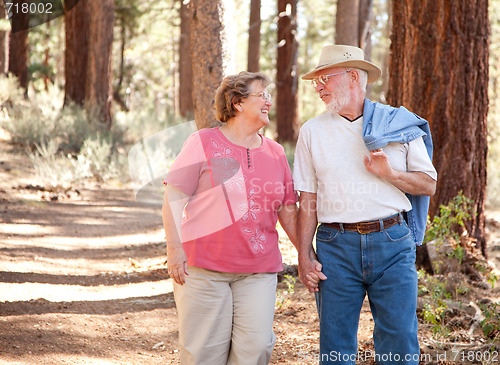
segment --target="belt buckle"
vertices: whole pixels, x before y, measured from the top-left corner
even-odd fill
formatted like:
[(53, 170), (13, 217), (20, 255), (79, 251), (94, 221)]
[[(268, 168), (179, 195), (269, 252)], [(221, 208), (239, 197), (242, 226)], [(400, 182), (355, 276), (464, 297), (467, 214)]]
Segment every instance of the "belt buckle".
[(361, 228), (364, 226), (360, 223), (358, 223), (356, 227), (357, 228), (357, 232), (360, 234), (367, 234), (371, 232), (371, 229), (369, 227), (365, 229)]

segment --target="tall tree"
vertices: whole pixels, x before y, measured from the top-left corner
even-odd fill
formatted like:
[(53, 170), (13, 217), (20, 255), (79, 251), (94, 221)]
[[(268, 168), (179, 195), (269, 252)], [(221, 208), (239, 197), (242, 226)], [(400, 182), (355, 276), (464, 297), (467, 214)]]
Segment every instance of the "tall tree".
[(112, 116), (111, 112), (112, 92), (111, 82), (112, 78), (112, 64), (111, 59), (112, 53), (113, 33), (114, 11), (114, 0), (88, 0), (89, 23), (88, 46), (87, 71), (85, 91), (85, 105), (99, 121), (111, 126)]
[[(5, 74), (8, 70), (9, 40), (10, 36), (8, 31), (4, 29), (0, 29), (0, 74)], [(0, 19), (4, 20), (7, 19), (6, 13), (6, 9), (3, 1), (0, 1)]]
[[(29, 15), (28, 11), (27, 13), (21, 11), (17, 12), (14, 12), (11, 19), (12, 25), (12, 31), (10, 32), (9, 47), (9, 63), (8, 70), (18, 78), (20, 86), (25, 89), (26, 94), (27, 93), (28, 81), (28, 64), (29, 50), (28, 37)], [(18, 4), (20, 9), (23, 2), (22, 0), (13, 0), (13, 4)]]
[(225, 6), (224, 0), (192, 0), (190, 4), (191, 26), (191, 46), (193, 70), (193, 79), (196, 80), (196, 86), (193, 91), (194, 111), (194, 115), (196, 123), (198, 129), (220, 125), (214, 116), (214, 95), (223, 78), (225, 65), (224, 60), (227, 50), (225, 43), (226, 37), (223, 23)]
[(359, 21), (359, 6), (360, 0), (337, 0), (335, 43), (347, 45), (359, 46), (359, 29), (358, 25)]
[(186, 117), (192, 117), (194, 108), (193, 99), (193, 71), (190, 42), (191, 33), (190, 16), (190, 4), (189, 0), (180, 0), (180, 28), (179, 51), (179, 111), (181, 116)]
[(72, 103), (83, 106), (85, 101), (85, 95), (87, 68), (89, 15), (87, 1), (79, 1), (72, 7), (68, 6), (69, 1), (65, 1), (65, 13), (64, 17), (65, 23), (65, 94), (64, 105)]
[(297, 0), (278, 0), (278, 40), (276, 85), (277, 93), (276, 109), (278, 142), (296, 142), (298, 134), (298, 76), (299, 76), (297, 59), (298, 55), (297, 24)]
[(372, 21), (372, 14), (373, 0), (359, 0), (359, 8), (358, 27), (359, 47), (363, 49), (365, 53), (365, 57), (368, 59), (371, 59), (371, 41), (372, 29), (371, 25)]
[(392, 15), (393, 27), (391, 39), (389, 103), (396, 106), (403, 105), (430, 121), (434, 145), (434, 164), (438, 172), (438, 182), (436, 194), (432, 199), (429, 213), (431, 217), (438, 215), (440, 204), (446, 204), (461, 191), (469, 198), (474, 200), (476, 213), (467, 229), (471, 235), (476, 238), (482, 251), (486, 254), (484, 206), (486, 182), (487, 136), (486, 121), (488, 106), (488, 52), (489, 47), (488, 2), (472, 0), (453, 1), (419, 0), (393, 1)]
[(338, 44), (343, 44), (356, 46), (362, 48), (365, 52), (366, 59), (369, 59), (371, 47), (371, 21), (373, 0), (337, 0), (336, 22), (335, 43)]
[(249, 29), (248, 34), (248, 58), (247, 67), (248, 71), (253, 72), (258, 72), (260, 69), (260, 50), (261, 28), (261, 0), (251, 0), (250, 5)]

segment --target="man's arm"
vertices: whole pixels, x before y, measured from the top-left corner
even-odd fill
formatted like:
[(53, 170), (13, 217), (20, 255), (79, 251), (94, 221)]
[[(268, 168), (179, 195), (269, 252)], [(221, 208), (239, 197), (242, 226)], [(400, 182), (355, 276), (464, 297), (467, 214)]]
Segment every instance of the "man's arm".
[(364, 156), (364, 163), (367, 170), (373, 174), (387, 181), (406, 193), (414, 195), (426, 195), (430, 196), (434, 195), (436, 188), (436, 181), (425, 173), (416, 171), (412, 172), (400, 171), (395, 170), (391, 167), (387, 156), (382, 149), (370, 151), (370, 157)]
[(315, 253), (313, 249), (312, 243), (317, 224), (317, 216), (316, 212), (317, 198), (317, 194), (313, 193), (301, 192), (299, 200), (298, 229), (298, 238), (299, 274), (299, 278), (311, 293), (319, 291), (318, 285), (320, 280), (325, 280), (328, 278), (321, 272), (322, 266), (318, 261)]

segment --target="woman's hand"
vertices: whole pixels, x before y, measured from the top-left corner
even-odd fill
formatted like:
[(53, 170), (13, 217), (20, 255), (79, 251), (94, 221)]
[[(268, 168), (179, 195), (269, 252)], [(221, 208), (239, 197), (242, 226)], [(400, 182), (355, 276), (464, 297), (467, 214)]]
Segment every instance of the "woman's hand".
[(167, 243), (167, 266), (168, 272), (170, 276), (177, 284), (181, 285), (185, 284), (186, 280), (186, 276), (189, 275), (188, 270), (187, 261), (187, 257), (183, 248), (181, 244), (171, 244)]
[(187, 257), (182, 245), (180, 231), (183, 209), (188, 199), (187, 195), (177, 188), (171, 185), (165, 186), (164, 201), (162, 208), (162, 216), (167, 244), (167, 267), (169, 275), (177, 284), (182, 285), (185, 283), (188, 274)]

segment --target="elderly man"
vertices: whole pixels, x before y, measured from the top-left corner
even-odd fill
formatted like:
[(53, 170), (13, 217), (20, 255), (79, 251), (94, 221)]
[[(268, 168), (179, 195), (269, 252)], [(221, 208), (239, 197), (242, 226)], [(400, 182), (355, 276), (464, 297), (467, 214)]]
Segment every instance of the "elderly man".
[[(379, 67), (365, 60), (363, 51), (358, 47), (334, 45), (323, 48), (317, 68), (301, 77), (311, 81), (316, 91), (326, 106), (327, 112), (306, 122), (301, 128), (294, 161), (294, 188), (300, 192), (299, 226), (299, 265), (300, 279), (316, 296), (320, 325), (320, 364), (354, 364), (358, 356), (357, 349), (357, 332), (360, 310), (367, 293), (375, 325), (373, 336), (375, 347), (374, 359), (380, 364), (418, 364), (419, 356), (416, 309), (417, 299), (417, 274), (415, 266), (415, 248), (422, 242), (425, 230), (429, 200), (436, 187), (437, 173), (432, 164), (432, 143), (428, 122), (402, 107), (394, 108), (365, 99), (366, 85), (375, 81), (382, 75)], [(316, 253), (311, 243), (316, 232)]]

